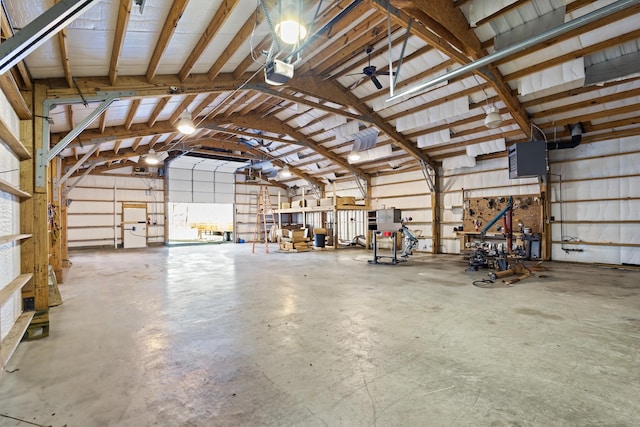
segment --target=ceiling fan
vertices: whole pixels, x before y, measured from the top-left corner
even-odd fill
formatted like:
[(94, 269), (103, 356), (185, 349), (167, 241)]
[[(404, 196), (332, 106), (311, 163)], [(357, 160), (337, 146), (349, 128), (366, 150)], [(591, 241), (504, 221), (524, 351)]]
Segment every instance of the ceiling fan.
[[(373, 46), (368, 46), (366, 50), (366, 54), (368, 55), (368, 66), (364, 67), (361, 73), (348, 74), (351, 75), (362, 75), (362, 77), (352, 85), (351, 89), (356, 88), (364, 79), (369, 78), (373, 82), (377, 89), (382, 89), (382, 85), (376, 76), (385, 75), (390, 75), (390, 71), (383, 71), (377, 70), (377, 66), (371, 65), (371, 54), (373, 51)], [(395, 75), (394, 71), (391, 75)]]

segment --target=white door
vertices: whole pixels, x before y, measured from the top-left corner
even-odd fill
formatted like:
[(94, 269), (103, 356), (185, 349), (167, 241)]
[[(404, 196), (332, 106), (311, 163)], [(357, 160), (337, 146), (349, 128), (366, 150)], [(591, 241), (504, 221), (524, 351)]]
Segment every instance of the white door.
[(123, 248), (143, 248), (147, 247), (147, 212), (146, 205), (142, 204), (123, 204), (122, 209), (122, 216)]

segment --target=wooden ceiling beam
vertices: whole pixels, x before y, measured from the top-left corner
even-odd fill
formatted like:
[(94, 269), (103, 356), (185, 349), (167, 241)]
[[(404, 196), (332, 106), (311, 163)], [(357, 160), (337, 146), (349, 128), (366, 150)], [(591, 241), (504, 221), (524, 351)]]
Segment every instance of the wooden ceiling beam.
[(149, 63), (146, 74), (146, 78), (148, 82), (154, 81), (160, 60), (165, 52), (178, 24), (178, 23), (188, 4), (189, 0), (174, 0), (164, 24)]
[[(478, 38), (470, 27), (462, 11), (449, 0), (397, 0), (391, 3), (402, 8), (396, 9), (391, 14), (392, 21), (405, 24), (410, 18), (418, 21), (412, 28), (412, 32), (434, 47), (461, 64), (465, 64), (482, 57), (486, 54)], [(491, 83), (499, 96), (507, 106), (523, 132), (528, 135), (531, 133), (531, 125), (527, 114), (499, 71), (494, 63), (484, 69), (474, 71)], [(370, 0), (375, 7), (386, 12), (386, 8), (377, 0)]]
[[(307, 57), (305, 63), (298, 67), (296, 72), (300, 74), (305, 74), (312, 71), (318, 70), (322, 67), (326, 69), (339, 60), (346, 58), (363, 50), (362, 48), (372, 41), (371, 39), (386, 31), (387, 22), (385, 18), (378, 13), (372, 13), (366, 8), (369, 16), (361, 22), (341, 36), (333, 39), (330, 45), (321, 51), (325, 52), (328, 51), (334, 52), (330, 55), (324, 54), (317, 52), (312, 58)], [(313, 44), (308, 50), (319, 49), (322, 44), (327, 43), (323, 40), (319, 40)], [(344, 19), (338, 23), (347, 26), (352, 24), (349, 19)], [(363, 3), (357, 7), (349, 16), (354, 17), (359, 8), (366, 5)]]
[[(167, 134), (175, 132), (175, 128), (172, 123), (165, 121), (157, 121), (153, 128), (148, 127), (146, 123), (132, 124), (128, 129), (125, 125), (106, 127), (104, 133), (97, 129), (87, 129), (78, 135), (70, 145), (71, 146), (75, 143), (104, 142), (130, 138), (151, 136), (158, 134)], [(67, 132), (61, 132), (59, 133), (52, 133), (50, 138), (52, 145), (58, 142), (65, 136)]]
[(326, 158), (341, 166), (345, 170), (350, 171), (368, 180), (368, 176), (361, 171), (360, 169), (349, 164), (345, 159), (321, 146), (313, 141), (309, 140), (306, 136), (289, 125), (282, 122), (274, 117), (263, 117), (255, 115), (239, 115), (235, 114), (227, 119), (235, 125), (238, 126), (271, 132), (278, 134), (287, 135), (296, 140), (302, 142), (306, 145)]
[[(68, 38), (67, 32), (66, 28), (62, 28), (57, 34), (59, 50), (60, 50), (61, 62), (64, 74), (64, 77), (68, 87), (72, 88), (74, 87), (73, 78), (68, 50), (67, 38)], [(55, 0), (55, 3), (59, 3), (61, 0)]]
[(135, 139), (131, 147), (131, 149), (133, 152), (137, 152), (137, 150), (141, 143), (143, 139), (142, 137), (139, 137)]
[(175, 123), (180, 117), (183, 112), (188, 110), (192, 102), (196, 99), (197, 95), (195, 94), (188, 94), (174, 112), (169, 119), (169, 123)]
[(196, 63), (213, 40), (213, 39), (230, 16), (238, 4), (239, 0), (223, 0), (216, 12), (214, 16), (201, 36), (195, 47), (194, 47), (178, 74), (181, 82), (184, 82), (191, 72)]
[[(278, 91), (273, 89), (265, 83), (258, 83), (256, 84), (247, 85), (248, 88), (269, 94), (274, 97), (301, 104), (313, 108), (332, 113), (356, 120), (365, 121), (371, 121), (367, 117), (344, 110), (308, 100), (303, 97), (298, 97), (287, 93), (283, 91)], [(321, 98), (333, 103), (342, 104), (339, 102), (325, 98)]]
[(108, 110), (106, 110), (100, 115), (99, 124), (99, 128), (101, 133), (105, 133), (104, 132), (106, 125), (106, 117)]
[[(26, 90), (32, 92), (33, 88), (32, 78), (24, 62), (25, 61), (19, 61), (14, 68), (22, 81)], [(13, 36), (14, 32), (5, 13), (4, 8), (0, 7), (0, 30), (5, 40)], [(29, 117), (19, 117), (23, 120), (31, 119)]]
[(272, 39), (270, 35), (267, 35), (258, 45), (254, 47), (254, 51), (249, 54), (236, 68), (232, 73), (234, 78), (239, 79), (243, 77), (243, 74), (257, 61), (253, 58), (259, 57), (263, 57), (262, 50), (268, 50), (272, 42)]
[[(254, 28), (261, 24), (265, 17), (261, 6), (258, 6), (255, 11), (245, 22), (242, 26), (236, 33), (231, 41), (222, 52), (216, 61), (211, 67), (207, 73), (210, 80), (215, 79), (228, 61), (249, 38), (253, 32)], [(270, 4), (275, 3), (270, 0), (265, 0)]]
[(166, 96), (161, 98), (154, 108), (147, 122), (147, 126), (151, 128), (153, 127), (162, 111), (169, 101), (170, 97)]
[(220, 94), (218, 93), (211, 93), (198, 105), (193, 109), (192, 113), (192, 117), (194, 120), (207, 108), (218, 98)]
[(140, 99), (134, 99), (131, 103), (127, 116), (125, 120), (124, 129), (128, 130), (131, 128), (133, 120), (137, 112), (140, 105), (141, 101)]
[(115, 85), (118, 75), (118, 67), (121, 54), (124, 43), (124, 40), (129, 20), (133, 2), (133, 0), (120, 0), (114, 37), (111, 54), (109, 73), (109, 81), (111, 85)]
[(353, 107), (366, 117), (381, 131), (389, 136), (393, 140), (396, 145), (417, 159), (426, 163), (434, 169), (438, 168), (434, 161), (426, 155), (411, 141), (406, 138), (401, 134), (391, 125), (369, 107), (361, 103), (354, 95), (349, 92), (337, 82), (333, 81), (321, 81), (318, 79), (302, 79), (290, 81), (297, 91), (323, 99), (331, 100), (331, 102), (338, 102)]
[[(245, 81), (234, 79), (231, 74), (221, 74), (212, 82), (205, 74), (191, 74), (186, 82), (180, 82), (177, 75), (156, 75), (153, 83), (149, 83), (144, 76), (119, 76), (116, 84), (112, 85), (107, 76), (103, 77), (90, 76), (86, 77), (76, 77), (75, 82), (82, 93), (87, 97), (98, 96), (103, 92), (124, 91), (130, 91), (135, 92), (134, 98), (155, 97), (170, 95), (210, 93), (216, 93), (237, 90)], [(61, 79), (48, 79), (47, 98), (78, 98), (78, 89), (66, 87), (66, 82)]]

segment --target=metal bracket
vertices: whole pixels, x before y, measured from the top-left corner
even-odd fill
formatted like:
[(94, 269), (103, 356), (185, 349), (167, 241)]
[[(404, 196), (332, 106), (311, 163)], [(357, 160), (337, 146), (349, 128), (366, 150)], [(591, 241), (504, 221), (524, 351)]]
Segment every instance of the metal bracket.
[(362, 195), (365, 200), (367, 199), (367, 191), (365, 187), (362, 183), (361, 181), (361, 177), (355, 173), (353, 173), (353, 175), (355, 179), (355, 181)]
[(130, 97), (135, 96), (135, 91), (116, 91), (112, 92), (101, 92), (95, 97), (61, 99), (48, 99), (43, 102), (43, 116), (48, 117), (52, 109), (59, 105), (84, 104), (87, 102), (100, 102), (101, 104), (64, 137), (55, 147), (49, 149), (50, 141), (50, 123), (46, 120), (42, 120), (42, 142), (39, 148), (36, 149), (36, 172), (35, 177), (36, 183), (36, 187), (45, 187), (46, 183), (46, 168), (49, 162), (65, 149), (70, 142), (82, 132), (114, 102), (123, 97)]
[(420, 159), (421, 170), (428, 185), (431, 192), (434, 192), (436, 187), (435, 188), (436, 171), (424, 161)]

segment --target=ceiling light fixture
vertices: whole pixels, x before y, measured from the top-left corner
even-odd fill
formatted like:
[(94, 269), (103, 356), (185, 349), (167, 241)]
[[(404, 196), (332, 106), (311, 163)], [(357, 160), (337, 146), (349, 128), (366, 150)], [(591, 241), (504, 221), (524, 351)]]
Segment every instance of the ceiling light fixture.
[(497, 109), (493, 104), (489, 109), (485, 118), (484, 124), (487, 128), (492, 129), (499, 127), (502, 123), (502, 118)]
[(297, 44), (306, 37), (307, 31), (305, 27), (299, 21), (293, 20), (285, 20), (280, 22), (275, 28), (276, 33), (281, 40), (285, 43), (293, 45)]
[(177, 128), (179, 132), (186, 135), (190, 135), (194, 133), (196, 129), (191, 115), (188, 111), (184, 111), (181, 115), (177, 123)]
[(298, 45), (300, 41), (306, 39), (307, 31), (301, 20), (302, 8), (302, 0), (280, 0), (279, 5), (279, 22), (274, 29), (277, 36), (285, 43), (291, 45)]
[(280, 174), (280, 176), (283, 178), (288, 178), (292, 176), (292, 174), (287, 164), (281, 169)]
[(150, 149), (148, 153), (145, 158), (146, 163), (150, 165), (155, 165), (159, 164), (160, 160), (156, 153), (154, 149)]
[(361, 156), (359, 152), (354, 150), (355, 151), (351, 151), (348, 156), (347, 159), (349, 163), (358, 162), (356, 161), (360, 160)]

